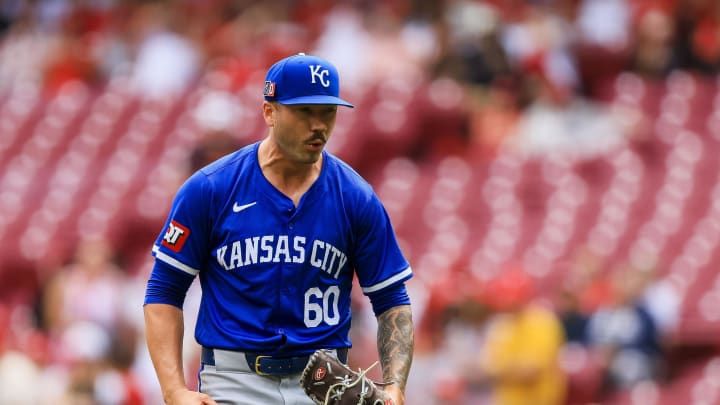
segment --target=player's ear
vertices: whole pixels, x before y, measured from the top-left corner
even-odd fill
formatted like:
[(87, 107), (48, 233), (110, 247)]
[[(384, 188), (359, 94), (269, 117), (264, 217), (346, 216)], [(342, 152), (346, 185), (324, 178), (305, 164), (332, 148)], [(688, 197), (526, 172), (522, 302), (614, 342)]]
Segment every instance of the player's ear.
[(275, 114), (277, 106), (272, 103), (267, 101), (263, 101), (262, 107), (263, 113), (263, 117), (265, 122), (268, 127), (273, 127), (275, 120)]

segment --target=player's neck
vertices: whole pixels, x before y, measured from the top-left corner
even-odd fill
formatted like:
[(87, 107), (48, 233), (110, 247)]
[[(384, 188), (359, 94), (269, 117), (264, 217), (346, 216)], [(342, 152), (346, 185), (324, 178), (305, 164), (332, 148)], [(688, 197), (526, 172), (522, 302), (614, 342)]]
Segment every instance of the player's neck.
[(268, 142), (262, 142), (258, 151), (258, 159), (259, 165), (264, 176), (274, 187), (294, 201), (295, 205), (297, 205), (301, 197), (312, 185), (319, 176), (322, 165), (322, 156), (316, 163), (301, 163), (293, 162), (287, 159), (271, 147)]

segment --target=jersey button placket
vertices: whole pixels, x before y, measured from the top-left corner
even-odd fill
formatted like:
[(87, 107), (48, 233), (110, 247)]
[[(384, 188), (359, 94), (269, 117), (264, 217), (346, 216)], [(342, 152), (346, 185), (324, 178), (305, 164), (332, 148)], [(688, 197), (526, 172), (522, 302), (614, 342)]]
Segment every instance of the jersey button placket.
[(288, 225), (287, 225), (289, 230), (294, 230), (295, 226), (295, 219), (296, 211), (294, 207), (291, 207), (287, 209), (288, 217)]

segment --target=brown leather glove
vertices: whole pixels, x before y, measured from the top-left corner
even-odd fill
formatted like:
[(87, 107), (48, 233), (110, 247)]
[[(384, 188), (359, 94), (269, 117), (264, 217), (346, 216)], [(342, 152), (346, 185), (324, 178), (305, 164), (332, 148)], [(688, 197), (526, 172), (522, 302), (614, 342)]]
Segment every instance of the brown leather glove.
[(360, 370), (354, 371), (340, 361), (327, 350), (318, 350), (311, 357), (301, 377), (300, 384), (311, 399), (318, 405), (393, 405), (392, 399), (379, 387), (386, 384), (373, 381), (364, 375), (372, 366), (364, 371)]

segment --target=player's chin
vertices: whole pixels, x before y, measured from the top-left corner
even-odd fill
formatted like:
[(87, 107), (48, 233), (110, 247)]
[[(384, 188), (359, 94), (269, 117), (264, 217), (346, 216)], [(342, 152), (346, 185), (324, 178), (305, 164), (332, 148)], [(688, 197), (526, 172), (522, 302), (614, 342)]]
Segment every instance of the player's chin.
[(317, 162), (320, 158), (322, 152), (322, 148), (318, 151), (306, 151), (302, 153), (297, 156), (297, 162), (300, 163), (309, 164), (313, 164)]

